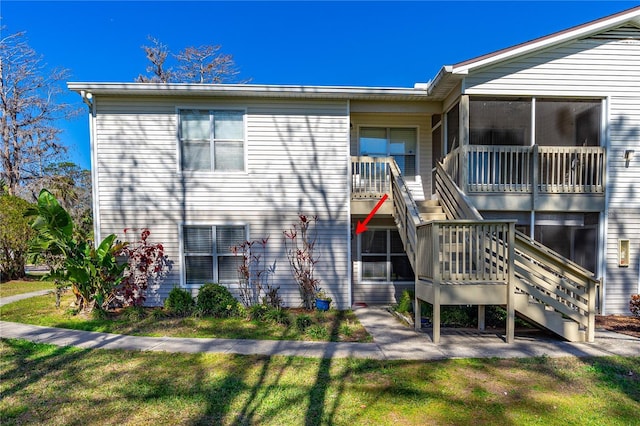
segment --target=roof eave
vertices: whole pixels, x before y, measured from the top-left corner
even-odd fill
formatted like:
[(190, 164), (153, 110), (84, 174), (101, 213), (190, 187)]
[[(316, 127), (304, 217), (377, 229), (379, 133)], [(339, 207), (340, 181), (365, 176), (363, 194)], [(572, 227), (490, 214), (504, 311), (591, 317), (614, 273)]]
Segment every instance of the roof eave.
[(428, 88), (402, 88), (331, 86), (258, 85), (248, 84), (198, 84), (176, 83), (124, 83), (102, 82), (70, 82), (66, 84), (70, 90), (80, 93), (84, 91), (93, 95), (125, 95), (148, 96), (198, 96), (209, 97), (213, 96), (236, 97), (308, 98), (341, 99), (378, 99), (401, 100), (429, 100)]

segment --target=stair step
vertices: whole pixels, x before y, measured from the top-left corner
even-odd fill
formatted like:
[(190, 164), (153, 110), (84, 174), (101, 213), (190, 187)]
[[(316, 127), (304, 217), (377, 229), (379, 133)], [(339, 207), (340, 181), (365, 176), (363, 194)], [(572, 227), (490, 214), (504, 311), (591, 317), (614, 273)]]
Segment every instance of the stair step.
[(421, 206), (440, 206), (440, 204), (439, 200), (435, 199), (428, 199), (430, 200), (425, 200), (417, 202), (418, 205)]
[(572, 320), (564, 318), (559, 312), (547, 310), (546, 305), (531, 301), (529, 295), (522, 293), (514, 294), (514, 307), (517, 312), (538, 325), (551, 331), (572, 342), (580, 342), (585, 341), (585, 335), (584, 331), (579, 330), (579, 324)]
[(425, 201), (421, 201), (416, 203), (418, 207), (420, 213), (445, 213), (442, 207), (437, 200), (427, 200)]
[(424, 221), (447, 220), (446, 219), (446, 214), (444, 213), (420, 213), (420, 218)]

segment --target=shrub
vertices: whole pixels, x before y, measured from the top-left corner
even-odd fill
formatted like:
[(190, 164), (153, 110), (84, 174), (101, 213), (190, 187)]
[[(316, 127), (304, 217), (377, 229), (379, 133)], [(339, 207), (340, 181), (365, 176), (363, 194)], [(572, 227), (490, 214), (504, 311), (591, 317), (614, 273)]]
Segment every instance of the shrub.
[(631, 299), (629, 304), (629, 308), (632, 314), (636, 317), (640, 318), (640, 294), (633, 294), (632, 296), (631, 294)]
[(165, 300), (164, 307), (170, 312), (178, 315), (185, 316), (190, 314), (193, 310), (195, 303), (193, 298), (190, 293), (186, 290), (182, 289), (178, 287), (174, 287), (169, 294), (168, 298)]
[(409, 290), (403, 290), (399, 302), (395, 308), (396, 312), (405, 313), (413, 312), (412, 303), (414, 298)]
[(9, 280), (20, 278), (25, 275), (24, 269), (26, 261), (26, 255), (30, 239), (33, 235), (33, 231), (29, 225), (29, 220), (23, 215), (31, 205), (26, 201), (20, 198), (9, 195), (2, 195), (0, 198), (0, 281)]
[(239, 302), (233, 296), (225, 286), (213, 283), (207, 283), (202, 286), (199, 291), (196, 302), (196, 310), (199, 315), (204, 316), (211, 316), (221, 318), (236, 316), (239, 314)]
[(326, 327), (322, 325), (318, 324), (316, 324), (309, 327), (306, 334), (315, 340), (328, 340), (329, 336), (329, 332), (328, 332)]
[[(99, 308), (91, 311), (90, 314), (92, 320), (99, 321), (107, 320), (108, 318), (108, 313), (104, 310)], [(73, 315), (77, 315), (78, 311), (74, 311)]]
[(288, 312), (282, 309), (276, 309), (272, 308), (268, 309), (264, 317), (268, 321), (278, 324), (287, 326), (291, 324), (291, 320)]
[(167, 317), (166, 313), (163, 309), (159, 308), (157, 309), (153, 309), (150, 314), (153, 319), (156, 320), (161, 320), (166, 318)]
[(255, 304), (257, 305), (253, 305), (248, 308), (248, 316), (250, 320), (262, 320), (269, 309), (267, 305), (261, 304)]
[(308, 327), (312, 326), (312, 320), (310, 316), (306, 314), (300, 314), (300, 315), (296, 317), (295, 324), (296, 328), (302, 333), (304, 333)]
[(347, 337), (350, 337), (353, 333), (353, 331), (351, 327), (347, 324), (342, 324), (339, 331), (340, 333), (341, 334)]
[(474, 306), (441, 306), (441, 323), (443, 326), (458, 327), (473, 327), (477, 326), (477, 308)]
[(317, 216), (307, 216), (299, 213), (297, 223), (293, 224), (289, 230), (284, 231), (284, 241), (285, 249), (293, 274), (294, 278), (298, 285), (305, 309), (311, 309), (314, 307), (315, 297), (320, 280), (314, 275), (317, 262), (319, 261), (319, 256), (315, 246), (317, 241), (317, 224), (318, 220)]
[(126, 320), (132, 322), (140, 321), (144, 319), (146, 315), (144, 308), (140, 306), (128, 306), (123, 309), (121, 313), (121, 317)]
[[(127, 267), (124, 273), (121, 283), (115, 290), (117, 299), (121, 301), (124, 306), (142, 306), (146, 298), (145, 293), (150, 282), (158, 282), (162, 280), (172, 268), (172, 263), (165, 254), (163, 245), (159, 243), (151, 243), (147, 240), (150, 234), (150, 230), (145, 228), (140, 231), (140, 239), (132, 243), (126, 243), (117, 255), (127, 259)], [(136, 231), (132, 229), (124, 229), (125, 235), (130, 231)]]

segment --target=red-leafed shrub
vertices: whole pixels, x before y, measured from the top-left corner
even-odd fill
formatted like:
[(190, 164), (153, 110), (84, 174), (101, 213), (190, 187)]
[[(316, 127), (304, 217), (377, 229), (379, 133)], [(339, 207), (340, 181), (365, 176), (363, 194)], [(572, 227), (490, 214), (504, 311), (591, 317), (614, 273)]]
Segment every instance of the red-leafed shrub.
[(317, 216), (307, 216), (299, 213), (298, 222), (293, 224), (289, 230), (284, 231), (284, 242), (287, 255), (293, 274), (294, 278), (298, 285), (303, 301), (303, 306), (307, 309), (312, 309), (315, 302), (315, 296), (319, 289), (319, 279), (314, 276), (315, 268), (319, 258), (318, 254), (315, 250), (315, 246), (317, 241), (317, 224), (318, 220)]
[(632, 296), (631, 294), (631, 299), (629, 304), (629, 308), (632, 314), (636, 317), (640, 318), (640, 294), (633, 294)]
[[(142, 306), (146, 298), (145, 293), (150, 282), (156, 282), (163, 279), (172, 268), (172, 263), (164, 253), (164, 248), (162, 244), (158, 243), (150, 243), (148, 240), (150, 233), (149, 229), (145, 228), (141, 230), (139, 240), (126, 244), (124, 248), (117, 254), (126, 259), (128, 266), (124, 273), (124, 278), (116, 290), (116, 299), (124, 306)], [(138, 230), (132, 229), (124, 229), (125, 235), (129, 232)]]

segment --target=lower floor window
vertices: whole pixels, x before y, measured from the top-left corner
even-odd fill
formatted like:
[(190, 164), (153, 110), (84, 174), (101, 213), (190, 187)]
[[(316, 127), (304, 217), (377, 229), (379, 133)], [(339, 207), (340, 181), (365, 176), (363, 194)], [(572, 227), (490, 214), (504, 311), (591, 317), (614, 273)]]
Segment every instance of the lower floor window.
[(241, 261), (241, 257), (233, 255), (230, 248), (247, 240), (246, 226), (237, 225), (191, 226), (183, 226), (183, 236), (185, 280), (185, 285), (200, 285), (208, 282), (225, 283), (233, 283), (238, 282), (238, 267)]
[(391, 282), (408, 281), (414, 281), (414, 274), (408, 258), (404, 250), (402, 242), (398, 233), (395, 229), (380, 229), (370, 228), (370, 230), (359, 235), (359, 258), (361, 265), (361, 281)]

